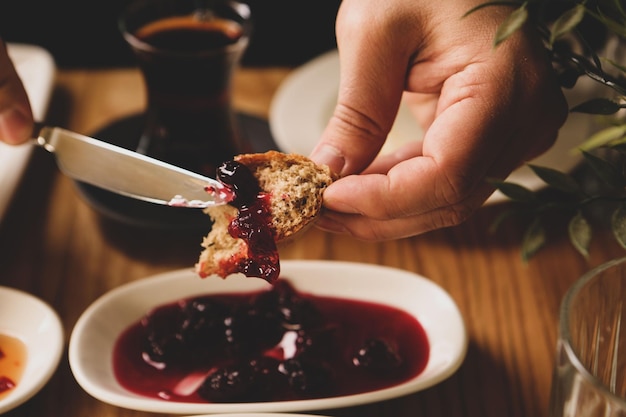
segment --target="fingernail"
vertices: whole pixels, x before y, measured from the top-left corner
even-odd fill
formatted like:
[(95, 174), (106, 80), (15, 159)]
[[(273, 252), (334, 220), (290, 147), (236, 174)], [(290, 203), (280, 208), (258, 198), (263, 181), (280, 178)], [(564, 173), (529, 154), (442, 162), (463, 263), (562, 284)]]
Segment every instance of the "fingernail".
[(29, 118), (28, 118), (20, 111), (14, 108), (11, 108), (0, 114), (0, 138), (10, 144), (19, 144), (26, 141), (30, 137), (32, 128), (31, 129), (32, 124)]
[(309, 158), (318, 164), (323, 165), (328, 165), (330, 169), (334, 172), (341, 174), (342, 171), (345, 165), (345, 160), (344, 156), (340, 153), (338, 149), (332, 146), (326, 144), (317, 147), (314, 149)]

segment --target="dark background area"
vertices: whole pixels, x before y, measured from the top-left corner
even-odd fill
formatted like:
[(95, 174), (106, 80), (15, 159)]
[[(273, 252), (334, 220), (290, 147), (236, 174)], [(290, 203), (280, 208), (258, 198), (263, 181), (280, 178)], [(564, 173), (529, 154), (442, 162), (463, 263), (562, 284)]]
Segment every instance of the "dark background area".
[[(1, 0), (0, 5), (0, 37), (7, 42), (26, 43), (42, 46), (53, 54), (58, 68), (95, 67), (114, 67), (135, 66), (135, 60), (128, 46), (122, 38), (117, 25), (117, 19), (121, 11), (133, 0)], [(298, 65), (336, 46), (334, 23), (340, 0), (243, 0), (250, 6), (253, 17), (253, 32), (249, 46), (242, 60), (243, 66)]]

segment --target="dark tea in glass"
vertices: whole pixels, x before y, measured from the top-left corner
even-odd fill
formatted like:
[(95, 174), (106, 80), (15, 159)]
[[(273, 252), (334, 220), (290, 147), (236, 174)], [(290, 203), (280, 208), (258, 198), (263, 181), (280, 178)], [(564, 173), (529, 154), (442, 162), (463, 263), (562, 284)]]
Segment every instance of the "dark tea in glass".
[(238, 133), (231, 102), (232, 75), (248, 43), (250, 20), (247, 6), (236, 2), (218, 1), (204, 2), (196, 0), (153, 0), (134, 3), (121, 18), (121, 27), (123, 34), (135, 53), (145, 81), (147, 92), (146, 124), (137, 151), (202, 174), (213, 176), (217, 165), (239, 153), (248, 151)]

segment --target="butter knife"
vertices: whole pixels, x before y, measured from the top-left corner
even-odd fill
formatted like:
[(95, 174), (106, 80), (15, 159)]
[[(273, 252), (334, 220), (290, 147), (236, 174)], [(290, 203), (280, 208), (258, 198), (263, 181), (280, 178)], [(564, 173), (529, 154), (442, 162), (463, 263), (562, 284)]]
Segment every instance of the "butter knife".
[(158, 204), (192, 208), (204, 208), (210, 206), (226, 204), (233, 199), (234, 195), (230, 189), (218, 181), (144, 155), (86, 136), (57, 127), (35, 126), (35, 143), (55, 155), (58, 167), (66, 175), (74, 179), (126, 196)]

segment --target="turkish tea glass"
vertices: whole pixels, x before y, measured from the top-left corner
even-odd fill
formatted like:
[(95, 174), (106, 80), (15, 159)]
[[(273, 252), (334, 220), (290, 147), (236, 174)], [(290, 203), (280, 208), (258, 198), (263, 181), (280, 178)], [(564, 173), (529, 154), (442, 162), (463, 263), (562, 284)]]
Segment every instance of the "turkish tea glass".
[(144, 79), (147, 93), (147, 105), (144, 128), (137, 148), (138, 152), (205, 175), (213, 176), (218, 165), (247, 149), (238, 131), (232, 106), (232, 82), (233, 74), (249, 42), (251, 23), (250, 8), (245, 4), (234, 1), (214, 0), (139, 0), (130, 4), (120, 17), (119, 28), (135, 55)]

